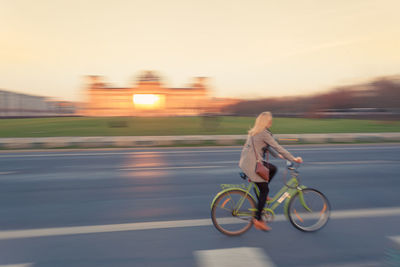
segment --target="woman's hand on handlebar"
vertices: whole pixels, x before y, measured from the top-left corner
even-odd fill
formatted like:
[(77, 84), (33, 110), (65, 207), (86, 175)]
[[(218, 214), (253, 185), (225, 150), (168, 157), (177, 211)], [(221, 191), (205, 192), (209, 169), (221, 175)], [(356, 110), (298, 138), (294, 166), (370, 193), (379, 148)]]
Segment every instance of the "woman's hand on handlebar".
[(297, 163), (302, 163), (303, 161), (301, 157), (297, 157), (293, 160)]

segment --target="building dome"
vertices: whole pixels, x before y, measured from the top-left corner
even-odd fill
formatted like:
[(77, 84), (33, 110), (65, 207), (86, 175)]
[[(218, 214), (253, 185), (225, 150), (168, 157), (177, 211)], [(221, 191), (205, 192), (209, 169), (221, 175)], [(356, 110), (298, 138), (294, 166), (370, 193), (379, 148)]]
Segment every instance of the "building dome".
[(159, 76), (154, 73), (156, 72), (150, 71), (146, 71), (139, 75), (138, 80), (140, 82), (158, 82), (160, 81), (160, 77)]

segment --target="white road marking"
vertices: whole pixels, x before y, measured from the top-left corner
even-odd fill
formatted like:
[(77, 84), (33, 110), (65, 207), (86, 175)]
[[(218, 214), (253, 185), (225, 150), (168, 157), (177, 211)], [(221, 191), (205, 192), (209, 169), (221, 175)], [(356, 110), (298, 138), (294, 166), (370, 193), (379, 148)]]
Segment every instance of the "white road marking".
[(146, 230), (157, 229), (163, 229), (183, 227), (204, 226), (211, 225), (211, 219), (195, 219), (193, 220), (162, 221), (119, 224), (84, 226), (65, 227), (55, 228), (25, 229), (27, 230), (16, 230), (0, 231), (0, 240), (24, 238), (41, 237), (47, 236), (68, 235), (80, 234), (101, 233), (111, 232), (128, 231)]
[(276, 266), (262, 249), (258, 248), (250, 247), (241, 247), (237, 248), (221, 249), (195, 251), (194, 255), (196, 259), (198, 267), (241, 267), (245, 266), (260, 267), (274, 267)]
[(329, 263), (323, 263), (325, 264), (314, 266), (317, 267), (373, 267), (382, 266), (382, 262), (372, 261), (364, 262), (366, 261), (362, 261), (358, 262), (352, 262), (340, 263), (336, 262), (331, 264)]
[(400, 236), (389, 236), (388, 238), (392, 240), (394, 242), (398, 244), (396, 245), (400, 245)]
[(0, 267), (32, 267), (33, 265), (33, 263), (24, 263), (20, 264), (16, 264), (4, 265), (0, 265)]
[(331, 214), (330, 218), (333, 219), (344, 219), (355, 218), (374, 217), (395, 216), (396, 216), (400, 215), (400, 207), (392, 207), (390, 208), (383, 208), (363, 209), (345, 210), (339, 211), (335, 211), (331, 212)]
[(385, 259), (385, 263), (387, 263), (383, 266), (400, 266), (400, 236), (387, 236), (387, 237), (391, 242), (389, 243), (385, 249), (385, 255), (386, 253)]
[(179, 151), (152, 151), (132, 152), (134, 151), (128, 152), (113, 152), (91, 153), (62, 153), (40, 154), (21, 154), (15, 155), (17, 154), (0, 155), (0, 158), (11, 158), (28, 157), (26, 158), (33, 157), (57, 157), (80, 156), (97, 156), (120, 155), (137, 155), (160, 154), (174, 154), (197, 153), (219, 153), (240, 152), (239, 148), (238, 150), (203, 150), (195, 151), (197, 150), (188, 151), (190, 150), (184, 151), (185, 150)]
[[(168, 170), (191, 169), (202, 169), (223, 168), (227, 168), (231, 166), (225, 165), (206, 165), (204, 166), (176, 166), (144, 167), (122, 168), (119, 169), (119, 171), (138, 171), (159, 170)], [(330, 161), (322, 162), (308, 162), (304, 165), (342, 165), (363, 164), (383, 164), (387, 163), (390, 164), (395, 163), (399, 163), (400, 161), (386, 160), (369, 160), (365, 161), (338, 161), (328, 162)], [(238, 165), (238, 161), (216, 161), (212, 163), (229, 164), (233, 164)]]
[[(143, 222), (119, 224), (99, 225), (81, 226), (65, 227), (47, 228), (0, 231), (0, 240), (27, 238), (68, 235), (102, 233), (127, 231), (150, 230), (187, 227), (204, 226), (208, 226), (212, 225), (212, 220), (208, 218), (206, 219), (178, 220), (172, 221), (165, 221)], [(394, 207), (390, 208), (358, 209), (353, 210), (331, 211), (331, 219), (340, 219), (372, 217), (400, 216), (400, 207)], [(223, 223), (229, 223), (234, 224), (239, 222), (236, 218), (231, 217), (225, 219)], [(284, 215), (280, 214), (275, 217), (274, 221), (282, 221), (286, 220)], [(241, 224), (242, 220), (238, 220)]]
[[(9, 171), (7, 172), (0, 172), (0, 175), (4, 175), (13, 174), (17, 172), (15, 171)], [(1, 267), (1, 264), (0, 266)]]
[(225, 166), (185, 166), (169, 167), (165, 166), (167, 167), (142, 167), (132, 168), (128, 168), (118, 169), (121, 171), (138, 171), (157, 170), (167, 170), (184, 169), (198, 169), (207, 168), (205, 169), (214, 168), (218, 168), (227, 167)]
[(307, 165), (311, 164), (311, 165), (315, 164), (316, 165), (328, 165), (345, 164), (349, 165), (354, 164), (375, 164), (394, 163), (399, 163), (400, 161), (396, 160), (366, 160), (364, 161), (332, 161), (314, 162), (306, 162), (303, 164)]
[[(169, 170), (190, 169), (203, 169), (222, 168), (226, 168), (230, 166), (224, 165), (212, 165), (198, 166), (192, 165), (194, 166), (176, 166), (144, 167), (121, 168), (120, 167), (119, 171), (135, 171), (158, 170)], [(395, 163), (399, 163), (400, 161), (392, 160), (368, 160), (366, 161), (336, 161), (314, 162), (308, 162), (304, 164), (309, 165), (332, 165), (345, 164), (349, 165), (354, 164), (374, 164)], [(225, 164), (233, 164), (238, 165), (238, 161), (215, 161), (212, 163)]]
[[(311, 164), (320, 165), (339, 164), (374, 164), (393, 163), (399, 163), (400, 161), (400, 160), (366, 160), (364, 161), (308, 161), (303, 164), (306, 165), (313, 165)], [(238, 164), (239, 160), (235, 160), (237, 161), (215, 161), (212, 163), (225, 164)]]
[(390, 149), (400, 149), (400, 147), (398, 146), (380, 146), (360, 147), (332, 147), (328, 145), (329, 146), (324, 147), (312, 148), (301, 148), (295, 147), (297, 148), (287, 146), (289, 151), (325, 151), (344, 150), (371, 150)]
[[(158, 154), (174, 154), (197, 153), (233, 153), (241, 152), (241, 147), (237, 149), (215, 150), (209, 149), (211, 150), (185, 150), (163, 151), (162, 149), (158, 150), (140, 151), (134, 151), (112, 152), (102, 152), (100, 153), (96, 152), (92, 153), (88, 152), (80, 153), (61, 153), (39, 154), (9, 154), (1, 155), (0, 151), (0, 158), (4, 158), (35, 157), (57, 157), (80, 156), (97, 156), (120, 155), (135, 155)], [(321, 151), (344, 150), (370, 150), (368, 151), (379, 149), (377, 150), (386, 149), (400, 149), (400, 146), (395, 145), (393, 146), (377, 146), (355, 147), (335, 147), (328, 145), (324, 147), (315, 147), (309, 148), (297, 147), (293, 147), (287, 146), (290, 151)]]

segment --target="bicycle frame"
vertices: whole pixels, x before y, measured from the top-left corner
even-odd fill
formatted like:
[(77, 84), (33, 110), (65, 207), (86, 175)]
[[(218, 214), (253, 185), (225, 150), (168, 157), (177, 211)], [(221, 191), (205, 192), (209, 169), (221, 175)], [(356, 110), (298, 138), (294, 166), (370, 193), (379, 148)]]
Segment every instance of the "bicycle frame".
[[(267, 200), (265, 209), (263, 210), (266, 211), (271, 212), (271, 214), (275, 215), (275, 211), (277, 207), (279, 207), (284, 201), (284, 211), (286, 218), (288, 214), (288, 207), (290, 199), (296, 194), (298, 193), (302, 205), (308, 210), (310, 210), (307, 206), (304, 200), (302, 190), (306, 188), (306, 186), (300, 185), (299, 184), (297, 179), (296, 176), (292, 176), (288, 183), (283, 186), (269, 201)], [(255, 186), (255, 188), (257, 196), (259, 195), (259, 190), (257, 186)]]
[[(265, 212), (269, 212), (273, 215), (275, 215), (275, 209), (279, 206), (284, 202), (284, 212), (286, 217), (288, 218), (288, 207), (290, 199), (298, 192), (300, 201), (304, 208), (311, 211), (304, 201), (302, 190), (307, 187), (303, 185), (299, 185), (296, 175), (292, 174), (292, 177), (287, 184), (284, 185), (272, 198), (272, 199), (266, 202), (266, 206), (264, 209)], [(258, 198), (259, 194), (259, 189), (254, 183), (249, 181), (249, 185), (241, 184), (237, 185), (233, 184), (220, 184), (223, 190), (218, 193), (212, 201), (211, 206), (212, 207), (217, 198), (222, 194), (234, 190), (238, 190), (243, 192), (246, 195), (240, 199), (235, 208), (236, 211), (241, 207), (244, 201), (246, 196), (249, 195), (257, 204), (256, 198), (250, 193), (253, 187), (254, 187)], [(253, 212), (257, 210), (250, 209)]]

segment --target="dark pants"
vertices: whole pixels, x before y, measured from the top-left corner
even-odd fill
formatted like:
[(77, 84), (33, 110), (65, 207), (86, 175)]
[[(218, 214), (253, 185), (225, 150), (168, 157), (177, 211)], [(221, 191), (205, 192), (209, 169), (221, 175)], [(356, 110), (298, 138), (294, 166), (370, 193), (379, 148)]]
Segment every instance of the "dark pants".
[(270, 178), (268, 184), (267, 182), (263, 182), (255, 183), (259, 189), (260, 193), (258, 197), (258, 202), (257, 206), (258, 210), (256, 214), (256, 218), (257, 220), (261, 220), (261, 215), (266, 203), (267, 198), (269, 191), (269, 184), (276, 173), (277, 171), (277, 167), (270, 163), (266, 163), (265, 165), (269, 170), (269, 174)]

